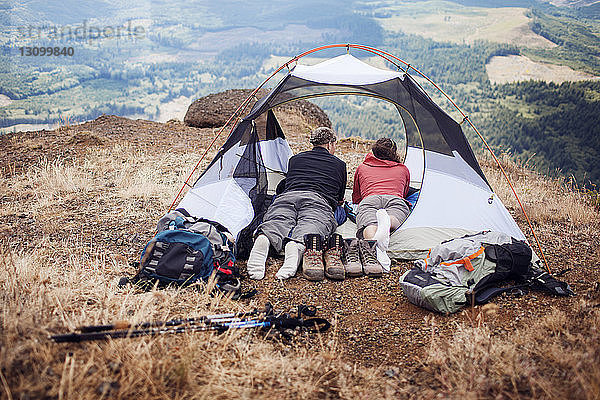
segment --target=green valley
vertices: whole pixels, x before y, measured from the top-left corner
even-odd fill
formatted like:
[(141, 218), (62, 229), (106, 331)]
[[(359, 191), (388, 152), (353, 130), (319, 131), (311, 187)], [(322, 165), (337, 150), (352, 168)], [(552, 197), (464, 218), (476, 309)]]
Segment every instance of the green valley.
[[(600, 76), (600, 25), (596, 4), (579, 2), (570, 8), (536, 1), (355, 1), (348, 3), (337, 0), (324, 3), (313, 0), (301, 3), (256, 1), (252, 3), (195, 1), (182, 4), (164, 0), (120, 2), (109, 0), (94, 2), (68, 0), (59, 7), (35, 0), (13, 2), (0, 7), (2, 27), (0, 34), (0, 128), (4, 133), (17, 129), (16, 124), (44, 124), (75, 123), (107, 114), (166, 120), (170, 115), (164, 111), (187, 100), (232, 88), (254, 88), (283, 61), (306, 50), (326, 43), (362, 43), (390, 51), (430, 77), (461, 106), (495, 149), (529, 161), (544, 173), (573, 176), (579, 184), (600, 184), (600, 168), (598, 164), (600, 124), (595, 123), (600, 96), (600, 80), (546, 84), (542, 81), (562, 82), (561, 75), (585, 78)], [(402, 125), (387, 105), (372, 100), (348, 97), (313, 100), (327, 111), (340, 134), (373, 137), (391, 134), (402, 138)], [(22, 48), (73, 48), (73, 56), (24, 56)], [(461, 117), (442, 97), (423, 82), (428, 93), (459, 121)], [(507, 66), (517, 58), (524, 61), (522, 71), (506, 71)], [(491, 59), (503, 78), (491, 77)], [(543, 65), (562, 66), (549, 75)], [(529, 72), (531, 65), (541, 65), (536, 75)], [(481, 147), (479, 139), (472, 142), (476, 152)], [(474, 140), (474, 133), (467, 129), (466, 134)]]

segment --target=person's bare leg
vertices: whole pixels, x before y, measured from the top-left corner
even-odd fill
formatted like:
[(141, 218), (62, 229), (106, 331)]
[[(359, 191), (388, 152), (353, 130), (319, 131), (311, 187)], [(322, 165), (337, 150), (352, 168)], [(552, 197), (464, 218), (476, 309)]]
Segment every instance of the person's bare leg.
[[(368, 240), (373, 239), (374, 236), (377, 231), (378, 226), (376, 224), (374, 225), (370, 225), (366, 227), (363, 231), (363, 238)], [(390, 232), (392, 232), (396, 230), (401, 224), (397, 217), (393, 216), (390, 216)]]
[(396, 230), (401, 224), (397, 217), (393, 216), (390, 215), (390, 232), (392, 232)]
[(374, 236), (377, 231), (377, 226), (376, 224), (374, 225), (369, 225), (363, 229), (363, 238), (367, 240), (373, 239)]

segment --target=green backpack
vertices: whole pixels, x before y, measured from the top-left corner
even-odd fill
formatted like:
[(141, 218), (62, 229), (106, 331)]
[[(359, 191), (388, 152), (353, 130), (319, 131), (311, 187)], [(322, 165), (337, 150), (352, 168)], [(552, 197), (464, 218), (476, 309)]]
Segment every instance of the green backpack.
[[(531, 266), (532, 251), (526, 242), (510, 238), (510, 243), (490, 244), (475, 241), (466, 245), (465, 237), (441, 244), (430, 251), (430, 257), (415, 262), (415, 266), (401, 277), (400, 282), (404, 293), (412, 303), (430, 310), (446, 314), (453, 313), (468, 304), (483, 304), (489, 302), (493, 297), (508, 291), (517, 291), (523, 293), (531, 288), (542, 290), (560, 296), (575, 295), (568, 284), (557, 280), (546, 272)], [(507, 286), (511, 282), (517, 283)]]

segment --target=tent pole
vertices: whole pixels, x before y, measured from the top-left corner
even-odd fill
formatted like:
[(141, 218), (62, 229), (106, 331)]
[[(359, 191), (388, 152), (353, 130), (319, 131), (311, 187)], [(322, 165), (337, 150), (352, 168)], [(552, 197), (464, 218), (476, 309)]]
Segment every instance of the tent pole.
[(535, 231), (530, 220), (518, 195), (517, 194), (515, 189), (505, 170), (502, 166), (498, 159), (487, 142), (469, 118), (469, 117), (465, 115), (464, 118), (478, 135), (492, 156), (496, 163), (499, 167), (502, 173), (509, 185), (524, 215), (530, 228), (538, 248), (541, 254), (543, 261), (548, 272), (551, 273), (550, 268)]
[[(412, 65), (397, 57), (385, 51), (369, 46), (357, 44), (344, 43), (321, 46), (311, 49), (293, 57), (277, 69), (258, 86), (253, 91), (240, 105), (226, 122), (219, 130), (186, 180), (171, 204), (168, 211), (172, 210), (186, 186), (190, 186), (189, 181), (210, 149), (214, 144), (218, 138), (235, 117), (245, 109), (250, 101), (265, 84), (284, 68), (289, 68), (290, 64), (305, 56), (322, 50), (334, 48), (346, 48), (348, 55), (350, 47), (362, 50), (380, 56), (397, 67), (399, 66), (394, 60), (405, 65), (407, 69), (411, 68), (418, 74), (426, 80), (435, 88), (442, 93), (445, 98), (457, 109), (464, 118), (463, 122), (467, 121), (483, 142), (485, 146), (492, 156), (508, 183), (527, 221), (541, 255), (547, 271), (551, 273), (550, 268), (545, 256), (532, 224), (518, 195), (512, 183), (503, 167), (487, 142), (479, 131), (459, 106), (452, 100), (450, 96), (426, 75)], [(231, 128), (229, 135), (234, 131), (235, 124)]]
[[(247, 106), (252, 98), (255, 97), (257, 92), (274, 76), (289, 65), (288, 64), (298, 59), (294, 57), (276, 70), (258, 86), (250, 94), (238, 107), (225, 123), (219, 130), (209, 145), (205, 150), (200, 159), (190, 173), (179, 191), (173, 200), (167, 212), (170, 212), (174, 207), (177, 201), (183, 192), (186, 186), (190, 186), (189, 181), (198, 168), (208, 152), (225, 129)], [(229, 135), (232, 133), (236, 125), (234, 124), (230, 130)]]

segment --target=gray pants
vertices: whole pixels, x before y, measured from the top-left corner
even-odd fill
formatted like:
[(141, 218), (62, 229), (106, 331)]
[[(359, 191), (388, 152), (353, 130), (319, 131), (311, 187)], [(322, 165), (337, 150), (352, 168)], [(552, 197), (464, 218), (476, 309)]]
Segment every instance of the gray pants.
[(400, 223), (404, 222), (404, 221), (410, 213), (410, 209), (406, 200), (397, 196), (389, 195), (372, 195), (363, 199), (358, 206), (356, 221), (357, 225), (357, 236), (362, 237), (362, 232), (368, 225), (377, 225), (377, 220), (376, 213), (378, 209), (385, 209), (389, 215), (397, 218)]
[(311, 191), (292, 191), (278, 195), (265, 214), (263, 222), (257, 229), (257, 233), (266, 235), (274, 249), (281, 252), (286, 241), (292, 240), (303, 244), (305, 234), (319, 234), (326, 238), (335, 231), (337, 224), (331, 207), (323, 197)]

